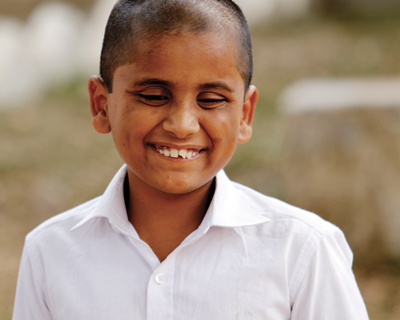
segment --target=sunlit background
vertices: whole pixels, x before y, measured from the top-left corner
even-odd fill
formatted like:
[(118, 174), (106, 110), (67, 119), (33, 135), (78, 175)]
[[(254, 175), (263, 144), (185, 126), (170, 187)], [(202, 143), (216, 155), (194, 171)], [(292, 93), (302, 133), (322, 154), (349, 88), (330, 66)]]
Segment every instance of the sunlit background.
[[(317, 213), (343, 229), (355, 255), (354, 270), (372, 320), (399, 320), (400, 314), (400, 1), (394, 0), (237, 0), (247, 15), (253, 34), (255, 65), (254, 83), (261, 93), (251, 142), (240, 146), (226, 170), (230, 177), (264, 193)], [(101, 40), (108, 14), (115, 0), (78, 0), (61, 2), (34, 0), (1, 0), (0, 5), (0, 320), (11, 319), (19, 262), (25, 235), (45, 219), (101, 194), (122, 162), (114, 149), (111, 135), (99, 135), (92, 129), (86, 89), (88, 76), (97, 74)]]

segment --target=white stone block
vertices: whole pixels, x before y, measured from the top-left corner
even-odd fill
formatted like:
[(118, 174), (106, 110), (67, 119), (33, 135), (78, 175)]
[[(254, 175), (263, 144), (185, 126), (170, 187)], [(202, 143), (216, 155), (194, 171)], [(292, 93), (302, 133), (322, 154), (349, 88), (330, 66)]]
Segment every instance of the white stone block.
[(278, 100), (279, 106), (282, 111), (289, 114), (313, 111), (321, 111), (319, 112), (361, 107), (400, 107), (400, 77), (393, 77), (391, 78), (357, 79), (355, 78), (333, 79), (304, 79), (293, 84), (283, 91)]
[[(400, 101), (396, 95), (400, 88), (400, 83), (396, 80), (381, 83), (365, 82), (350, 83), (350, 89), (342, 83), (333, 90), (319, 89), (315, 85), (311, 91), (300, 90), (301, 96), (307, 92), (311, 95), (315, 89), (320, 94), (318, 104), (314, 98), (312, 107), (308, 104), (291, 109), (291, 105), (286, 105), (286, 122), (283, 147), (285, 151), (285, 158), (282, 162), (282, 172), (285, 183), (286, 201), (317, 213), (341, 227), (358, 257), (373, 264), (376, 259), (392, 258), (400, 260)], [(292, 97), (293, 104), (300, 102)], [(349, 97), (345, 98), (344, 92), (348, 92)], [(363, 88), (357, 94), (357, 88)], [(336, 95), (343, 95), (340, 99)]]

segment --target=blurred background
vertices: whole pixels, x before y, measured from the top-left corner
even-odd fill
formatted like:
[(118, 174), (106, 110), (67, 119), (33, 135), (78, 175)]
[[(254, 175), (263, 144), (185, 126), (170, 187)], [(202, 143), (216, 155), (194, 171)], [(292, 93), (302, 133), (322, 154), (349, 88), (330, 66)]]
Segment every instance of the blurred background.
[[(354, 271), (371, 318), (375, 320), (400, 320), (400, 1), (394, 0), (237, 0), (247, 15), (253, 34), (255, 66), (254, 82), (261, 94), (254, 126), (254, 136), (250, 142), (240, 146), (226, 170), (231, 178), (262, 192), (314, 212), (342, 228), (354, 252)], [(45, 219), (101, 194), (122, 163), (113, 146), (112, 136), (96, 134), (92, 128), (86, 87), (89, 76), (97, 73), (101, 41), (107, 17), (115, 0), (73, 0), (61, 2), (34, 0), (1, 0), (0, 5), (0, 320), (11, 320), (19, 263), (25, 235)]]

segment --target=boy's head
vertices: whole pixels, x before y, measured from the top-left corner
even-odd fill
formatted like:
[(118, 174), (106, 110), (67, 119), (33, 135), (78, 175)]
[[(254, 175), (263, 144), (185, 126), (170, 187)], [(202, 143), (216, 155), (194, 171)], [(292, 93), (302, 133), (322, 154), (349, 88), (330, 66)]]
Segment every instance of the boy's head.
[(233, 39), (237, 46), (230, 49), (236, 50), (238, 69), (245, 83), (245, 92), (249, 87), (253, 71), (252, 48), (250, 32), (245, 18), (239, 7), (230, 0), (119, 0), (111, 11), (104, 38), (100, 66), (100, 74), (109, 92), (112, 92), (113, 77), (116, 68), (134, 61), (138, 50), (144, 41), (156, 41), (164, 35), (169, 34), (180, 34), (189, 33), (198, 34), (211, 32), (220, 34), (221, 39)]
[(94, 128), (101, 133), (112, 132), (117, 150), (128, 167), (129, 182), (136, 186), (147, 187), (171, 194), (184, 194), (210, 185), (217, 172), (223, 168), (231, 158), (238, 142), (248, 142), (252, 133), (251, 127), (258, 95), (256, 88), (249, 85), (251, 74), (251, 44), (249, 36), (238, 36), (247, 32), (248, 28), (240, 28), (240, 23), (246, 24), (244, 18), (237, 7), (229, 0), (149, 0), (133, 1), (123, 0), (114, 7), (106, 32), (101, 66), (103, 81), (94, 76), (89, 80), (89, 89)]

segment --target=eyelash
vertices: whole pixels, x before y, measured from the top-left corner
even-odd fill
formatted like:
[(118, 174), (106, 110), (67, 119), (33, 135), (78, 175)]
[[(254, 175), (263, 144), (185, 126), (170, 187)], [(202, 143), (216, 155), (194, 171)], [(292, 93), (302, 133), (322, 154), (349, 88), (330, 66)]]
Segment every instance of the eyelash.
[(219, 102), (226, 101), (226, 99), (197, 99), (197, 101), (207, 103), (214, 103)]
[(144, 99), (150, 101), (164, 101), (170, 99), (166, 96), (156, 95), (147, 95), (139, 94), (137, 95)]

